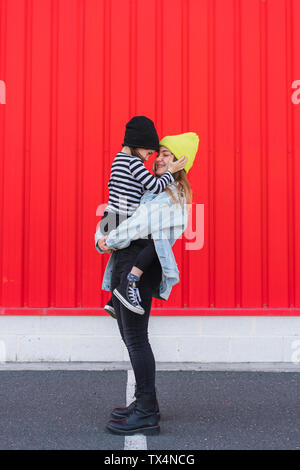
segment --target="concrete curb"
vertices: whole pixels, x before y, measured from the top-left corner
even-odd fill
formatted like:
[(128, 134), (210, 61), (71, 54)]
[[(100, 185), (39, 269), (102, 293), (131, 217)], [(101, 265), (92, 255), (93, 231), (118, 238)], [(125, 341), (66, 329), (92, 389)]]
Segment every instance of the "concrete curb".
[[(156, 371), (252, 371), (275, 372), (300, 372), (300, 364), (290, 363), (242, 363), (208, 363), (176, 362), (156, 362)], [(123, 361), (121, 362), (18, 362), (10, 362), (0, 363), (0, 371), (11, 370), (96, 370), (103, 371), (128, 370), (132, 368), (130, 362)]]

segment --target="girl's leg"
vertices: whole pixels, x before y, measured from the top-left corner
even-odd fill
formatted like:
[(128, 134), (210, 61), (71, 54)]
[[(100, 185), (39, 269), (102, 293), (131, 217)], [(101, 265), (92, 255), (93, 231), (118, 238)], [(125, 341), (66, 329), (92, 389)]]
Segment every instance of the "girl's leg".
[[(124, 270), (123, 272), (124, 267), (122, 262), (121, 262), (120, 258), (121, 254), (123, 256), (122, 250), (120, 250), (115, 253), (115, 263), (111, 278), (111, 291), (120, 284), (122, 276), (124, 276)], [(118, 325), (121, 337), (124, 343), (125, 343), (123, 330), (123, 326), (121, 318), (120, 309), (122, 304), (120, 302), (113, 294), (111, 299), (114, 309), (114, 311)]]
[[(139, 252), (143, 250), (144, 244), (144, 240), (137, 240), (130, 245), (130, 247), (121, 250), (117, 250), (115, 254), (115, 263), (111, 279), (111, 292), (122, 283), (126, 278), (131, 268), (134, 261), (138, 255)], [(123, 327), (121, 312), (121, 308), (123, 306), (116, 296), (112, 294), (112, 303), (114, 308), (115, 314), (118, 324), (119, 329), (122, 339), (125, 343)], [(125, 308), (128, 312), (132, 315), (132, 312)]]
[(130, 272), (128, 269), (128, 275), (118, 287), (113, 291), (115, 295), (125, 307), (137, 314), (144, 314), (145, 312), (141, 304), (141, 292), (139, 288), (140, 280), (141, 275), (158, 259), (154, 245), (153, 240), (137, 240), (138, 244), (135, 246), (140, 246), (141, 248), (134, 262), (134, 266), (132, 266)]
[(148, 325), (152, 300), (152, 294), (151, 287), (145, 286), (142, 290), (143, 299), (142, 301), (142, 305), (145, 311), (145, 315), (135, 315), (122, 304), (120, 306), (120, 314), (123, 331), (124, 341), (128, 351), (135, 377), (137, 392), (147, 393), (146, 394), (155, 392), (155, 360), (148, 336)]
[(159, 426), (159, 408), (157, 400), (155, 382), (155, 361), (151, 347), (148, 338), (148, 323), (151, 307), (153, 290), (156, 289), (161, 280), (161, 267), (159, 262), (154, 262), (142, 277), (141, 286), (140, 288), (143, 296), (143, 306), (145, 310), (145, 316), (134, 315), (121, 304), (119, 312), (123, 329), (124, 338), (129, 354), (136, 381), (136, 400), (130, 411), (127, 412), (125, 419), (114, 419), (109, 421), (106, 426), (109, 431), (116, 434), (129, 435), (138, 433), (147, 434), (158, 434), (160, 429)]
[[(100, 231), (104, 234), (102, 235), (107, 235), (121, 223), (125, 220), (126, 220), (127, 216), (121, 214), (108, 212), (109, 211), (105, 211), (100, 222)], [(108, 301), (104, 307), (104, 310), (108, 312), (112, 317), (116, 319), (116, 315), (115, 308), (113, 302), (113, 297), (112, 295), (109, 301)]]
[(135, 271), (135, 268), (141, 272), (144, 273), (155, 260), (157, 257), (158, 259), (157, 254), (155, 248), (153, 240), (147, 240), (147, 245), (141, 250), (136, 259), (134, 263), (134, 267), (132, 268), (131, 272), (139, 276), (138, 271)]
[(141, 279), (139, 288), (141, 293), (142, 303), (145, 312), (144, 316), (132, 315), (131, 312), (121, 306), (121, 316), (124, 330), (124, 336), (126, 344), (135, 376), (137, 389), (143, 408), (156, 409), (157, 405), (155, 381), (156, 368), (155, 365), (155, 360), (148, 336), (148, 326), (152, 301), (153, 291), (157, 289), (161, 281), (161, 267), (158, 259), (154, 262), (144, 274)]
[[(149, 409), (151, 403), (156, 405), (155, 390), (155, 361), (151, 346), (148, 337), (148, 325), (152, 301), (153, 283), (153, 279), (157, 277), (157, 282), (161, 282), (156, 273), (152, 274), (145, 273), (140, 282), (140, 289), (142, 297), (142, 305), (145, 311), (145, 315), (135, 315), (122, 304), (114, 297), (114, 305), (116, 310), (118, 325), (122, 338), (126, 345), (135, 376), (137, 392), (145, 407)], [(137, 245), (123, 250), (119, 250), (112, 278), (112, 288), (126, 277), (140, 249)]]

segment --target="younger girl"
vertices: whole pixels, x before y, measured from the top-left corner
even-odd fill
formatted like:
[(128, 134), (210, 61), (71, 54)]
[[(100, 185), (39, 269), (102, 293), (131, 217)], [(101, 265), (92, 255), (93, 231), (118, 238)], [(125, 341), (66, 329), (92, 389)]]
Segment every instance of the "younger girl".
[[(159, 151), (159, 139), (153, 121), (144, 116), (135, 116), (127, 123), (122, 151), (118, 152), (112, 164), (110, 177), (108, 185), (109, 189), (109, 200), (100, 223), (100, 230), (103, 235), (107, 235), (123, 221), (132, 215), (140, 204), (140, 199), (146, 190), (154, 194), (160, 194), (174, 179), (172, 174), (184, 168), (187, 160), (184, 156), (178, 161), (170, 162), (168, 169), (162, 176), (156, 177), (147, 170), (144, 163), (154, 151)], [(137, 284), (142, 274), (157, 256), (150, 234), (147, 239), (143, 240), (144, 249), (139, 254), (134, 266), (124, 282), (114, 289), (113, 294), (130, 310), (139, 314), (144, 314), (144, 309), (140, 304), (141, 300)], [(104, 308), (114, 317), (111, 299)]]

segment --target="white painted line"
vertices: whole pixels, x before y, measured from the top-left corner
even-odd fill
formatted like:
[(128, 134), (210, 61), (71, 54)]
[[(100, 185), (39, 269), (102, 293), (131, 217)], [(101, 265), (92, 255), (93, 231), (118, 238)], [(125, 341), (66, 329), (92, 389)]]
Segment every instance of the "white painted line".
[[(147, 443), (146, 436), (140, 434), (136, 434), (132, 436), (125, 436), (124, 450), (147, 450)], [(129, 406), (135, 399), (135, 379), (133, 370), (128, 370), (128, 377), (126, 393), (126, 406)]]

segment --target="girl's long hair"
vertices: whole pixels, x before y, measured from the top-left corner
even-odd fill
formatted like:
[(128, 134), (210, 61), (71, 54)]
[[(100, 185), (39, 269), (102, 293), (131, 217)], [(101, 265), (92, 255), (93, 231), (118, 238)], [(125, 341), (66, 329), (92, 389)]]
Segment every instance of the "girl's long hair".
[[(186, 175), (186, 173), (184, 169), (183, 169), (173, 174), (174, 179), (177, 184), (176, 186), (177, 191), (178, 199), (181, 205), (183, 206), (184, 202), (188, 205), (192, 203), (193, 195), (192, 189), (189, 181)], [(165, 190), (172, 198), (175, 203), (177, 203), (178, 202), (172, 190), (167, 186)]]
[(141, 155), (140, 154), (137, 149), (138, 148), (129, 147), (130, 151), (131, 151), (131, 155), (134, 156), (138, 157), (142, 159)]
[[(174, 179), (177, 184), (176, 185), (178, 200), (177, 200), (175, 196), (173, 191), (167, 186), (164, 191), (168, 193), (172, 198), (172, 200), (177, 204), (179, 199), (179, 201), (182, 206), (184, 205), (184, 202), (189, 205), (192, 204), (193, 192), (191, 186), (184, 169), (183, 169), (173, 174)], [(153, 164), (153, 170), (155, 174), (155, 161)]]

